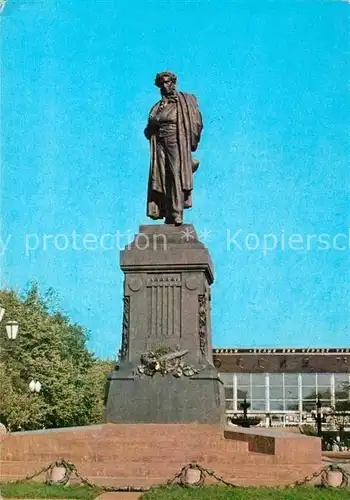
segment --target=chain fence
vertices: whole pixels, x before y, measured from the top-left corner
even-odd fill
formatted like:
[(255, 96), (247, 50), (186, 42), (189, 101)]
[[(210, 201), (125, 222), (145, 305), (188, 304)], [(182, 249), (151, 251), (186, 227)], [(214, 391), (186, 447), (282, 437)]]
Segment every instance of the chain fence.
[[(102, 486), (92, 482), (88, 479), (80, 474), (74, 464), (63, 459), (60, 459), (37, 471), (21, 479), (9, 481), (10, 484), (17, 484), (32, 480), (42, 474), (46, 475), (44, 483), (48, 485), (66, 485), (72, 477), (76, 477), (81, 483), (90, 487), (98, 489), (102, 492), (144, 492), (149, 491), (152, 487), (136, 487), (131, 485), (123, 486)], [(222, 477), (214, 472), (207, 469), (196, 462), (192, 462), (185, 466), (164, 484), (169, 485), (178, 484), (182, 486), (200, 487), (204, 485), (206, 478), (210, 477), (214, 479), (219, 483), (234, 488), (243, 486), (226, 480)], [(350, 464), (350, 460), (339, 462), (333, 462), (320, 468), (319, 470), (301, 480), (298, 480), (285, 486), (285, 488), (290, 488), (303, 486), (320, 477), (320, 484), (324, 487), (331, 487), (329, 480), (329, 473), (335, 471), (341, 473), (342, 481), (338, 488), (348, 488), (350, 480), (350, 475), (340, 464)], [(52, 472), (55, 467), (65, 468), (64, 474), (60, 479), (54, 480), (52, 476)], [(188, 471), (197, 471), (197, 480), (189, 482), (188, 475)]]

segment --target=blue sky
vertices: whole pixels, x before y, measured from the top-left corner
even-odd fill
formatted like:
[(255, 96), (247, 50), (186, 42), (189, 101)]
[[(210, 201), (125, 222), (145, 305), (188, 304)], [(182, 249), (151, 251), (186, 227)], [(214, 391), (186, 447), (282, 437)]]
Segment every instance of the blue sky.
[[(118, 266), (118, 251), (93, 244), (82, 250), (73, 247), (73, 231), (80, 237), (90, 233), (99, 239), (103, 234), (119, 232), (131, 236), (146, 222), (145, 201), (150, 150), (143, 132), (150, 106), (158, 99), (158, 90), (153, 84), (155, 73), (168, 68), (177, 74), (179, 89), (196, 94), (204, 117), (204, 130), (197, 157), (202, 162), (195, 178), (194, 208), (186, 213), (185, 222), (194, 224), (198, 232), (211, 231), (206, 241), (216, 268), (213, 288), (213, 346), (349, 346), (349, 221), (348, 217), (349, 165), (348, 129), (349, 121), (347, 80), (349, 75), (348, 5), (344, 2), (297, 1), (261, 2), (62, 0), (9, 0), (1, 18), (2, 125), (1, 140), (1, 285), (21, 289), (31, 280), (38, 280), (43, 290), (52, 286), (61, 297), (61, 306), (72, 319), (91, 330), (89, 346), (100, 356), (113, 356), (120, 343), (123, 275)], [(268, 251), (265, 245), (273, 243), (277, 247)]]

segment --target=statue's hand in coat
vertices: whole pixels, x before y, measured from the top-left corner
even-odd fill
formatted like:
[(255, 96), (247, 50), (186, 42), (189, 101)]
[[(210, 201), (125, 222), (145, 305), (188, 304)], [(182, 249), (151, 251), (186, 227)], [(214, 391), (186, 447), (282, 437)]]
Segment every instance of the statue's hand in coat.
[(156, 133), (156, 126), (152, 123), (149, 120), (149, 124), (148, 122), (147, 126), (144, 131), (145, 137), (149, 140), (150, 140), (153, 134)]
[(158, 116), (151, 114), (149, 118), (147, 126), (144, 132), (147, 139), (150, 140), (152, 135), (155, 134), (159, 126), (159, 120)]

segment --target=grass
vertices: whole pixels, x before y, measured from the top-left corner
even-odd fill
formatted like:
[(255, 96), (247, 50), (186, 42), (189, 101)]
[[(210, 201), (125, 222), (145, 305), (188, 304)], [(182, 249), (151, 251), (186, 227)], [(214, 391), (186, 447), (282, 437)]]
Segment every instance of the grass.
[(349, 500), (350, 496), (349, 489), (328, 489), (313, 487), (291, 488), (287, 489), (267, 488), (231, 488), (223, 486), (207, 486), (200, 488), (183, 488), (179, 486), (163, 487), (155, 488), (142, 495), (142, 500), (258, 500), (345, 500)]
[[(349, 500), (350, 496), (349, 489), (326, 489), (314, 487), (305, 487), (289, 489), (265, 488), (233, 488), (213, 485), (215, 486), (206, 486), (199, 488), (184, 488), (180, 486), (162, 487), (153, 488), (141, 496), (141, 500), (261, 500)], [(26, 483), (12, 483), (0, 484), (0, 489), (2, 498), (32, 498), (39, 499), (41, 498), (74, 499), (94, 500), (102, 493), (102, 489), (96, 488), (92, 488), (82, 485), (60, 486), (48, 486), (44, 484), (35, 482), (28, 482)]]
[(101, 489), (97, 488), (93, 488), (83, 485), (70, 485), (66, 486), (52, 485), (49, 486), (42, 483), (34, 482), (27, 482), (25, 483), (6, 483), (0, 484), (0, 491), (3, 498), (29, 498), (33, 499), (46, 498), (75, 499), (82, 499), (87, 500), (94, 499), (101, 494)]

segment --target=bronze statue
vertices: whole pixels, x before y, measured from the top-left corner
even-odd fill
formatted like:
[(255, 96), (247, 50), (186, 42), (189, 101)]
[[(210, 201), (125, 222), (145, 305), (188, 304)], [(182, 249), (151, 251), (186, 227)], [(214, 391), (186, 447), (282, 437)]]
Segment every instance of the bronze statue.
[(150, 142), (151, 157), (147, 204), (147, 215), (153, 219), (160, 219), (165, 218), (165, 224), (181, 225), (183, 221), (183, 209), (192, 207), (193, 174), (199, 166), (199, 161), (192, 159), (192, 152), (196, 151), (203, 126), (201, 115), (195, 95), (176, 91), (177, 76), (168, 71), (156, 74), (155, 85), (160, 88), (162, 99), (153, 106), (150, 112), (147, 126), (145, 130), (145, 136)]

